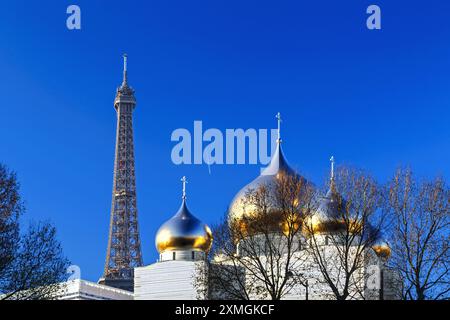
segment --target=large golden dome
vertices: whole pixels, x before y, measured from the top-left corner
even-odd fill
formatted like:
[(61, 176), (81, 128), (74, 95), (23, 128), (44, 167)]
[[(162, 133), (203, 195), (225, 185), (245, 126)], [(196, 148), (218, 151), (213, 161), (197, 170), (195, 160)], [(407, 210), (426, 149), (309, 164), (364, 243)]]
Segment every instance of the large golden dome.
[(183, 189), (183, 198), (181, 206), (177, 213), (169, 220), (162, 225), (157, 232), (155, 244), (159, 253), (162, 253), (166, 251), (187, 250), (208, 252), (211, 247), (213, 239), (211, 231), (209, 227), (194, 216), (189, 210), (186, 203), (186, 198), (184, 188)]
[(246, 200), (248, 193), (257, 190), (260, 186), (273, 187), (277, 180), (281, 178), (284, 175), (298, 175), (288, 164), (284, 156), (280, 143), (278, 143), (277, 148), (268, 167), (264, 169), (260, 176), (258, 177), (239, 191), (230, 204), (229, 215), (229, 219), (236, 219), (240, 220), (244, 217), (250, 218), (253, 213), (254, 215), (254, 209)]
[[(229, 223), (239, 227), (242, 232), (251, 233), (251, 226), (252, 222), (261, 222), (256, 209), (248, 200), (248, 195), (263, 186), (268, 188), (269, 192), (274, 192), (277, 180), (285, 176), (297, 177), (305, 181), (307, 180), (302, 177), (293, 169), (289, 165), (283, 153), (281, 145), (281, 140), (279, 135), (277, 142), (277, 147), (268, 167), (266, 167), (258, 177), (239, 191), (230, 204), (228, 212), (228, 219)], [(264, 222), (270, 225), (269, 227), (274, 230), (283, 230), (285, 222), (283, 214), (281, 214), (282, 209), (273, 206), (269, 209), (271, 217), (264, 217)]]

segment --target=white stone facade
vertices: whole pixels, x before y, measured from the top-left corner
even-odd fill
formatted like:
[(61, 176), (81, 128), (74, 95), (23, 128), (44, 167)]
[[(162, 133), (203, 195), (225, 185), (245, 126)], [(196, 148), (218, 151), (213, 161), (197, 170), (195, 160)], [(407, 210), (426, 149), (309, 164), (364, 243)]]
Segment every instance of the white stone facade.
[(54, 297), (58, 300), (133, 300), (134, 296), (132, 292), (126, 291), (103, 285), (83, 280), (74, 280), (62, 283), (63, 289)]
[[(384, 260), (378, 257), (372, 249), (368, 248), (364, 254), (364, 260), (354, 273), (350, 282), (348, 299), (357, 300), (394, 300), (399, 299), (398, 287), (400, 282), (395, 272), (387, 267)], [(291, 256), (289, 268), (293, 278), (298, 277), (298, 281), (289, 287), (281, 299), (288, 300), (330, 300), (336, 299), (329, 285), (325, 280), (323, 275), (308, 248), (308, 242), (303, 238), (298, 241), (303, 243), (294, 247), (295, 252)], [(342, 262), (339, 257), (337, 244), (327, 244), (325, 236), (317, 235), (317, 240), (320, 244), (321, 255), (327, 266), (326, 270), (336, 286), (342, 290), (344, 280)], [(254, 277), (242, 266), (242, 275), (246, 278), (241, 280), (254, 288), (259, 280)], [(213, 267), (226, 268), (228, 264), (223, 256), (213, 259)], [(211, 299), (227, 299), (228, 297), (215, 289), (209, 291)], [(258, 259), (267, 270), (273, 266), (263, 254)], [(359, 248), (355, 245), (350, 251), (349, 264), (353, 263), (355, 252)], [(245, 256), (244, 244), (239, 244), (238, 249), (238, 255)], [(251, 299), (257, 300), (271, 298), (266, 296), (250, 295)], [(285, 260), (278, 263), (281, 268), (280, 274), (284, 275)], [(272, 242), (277, 242), (275, 237)], [(284, 247), (280, 244), (279, 248)]]
[(195, 300), (202, 299), (195, 286), (195, 280), (199, 265), (203, 262), (174, 260), (170, 261), (157, 262), (151, 265), (144, 267), (136, 268), (134, 282), (135, 283), (134, 296), (135, 300)]

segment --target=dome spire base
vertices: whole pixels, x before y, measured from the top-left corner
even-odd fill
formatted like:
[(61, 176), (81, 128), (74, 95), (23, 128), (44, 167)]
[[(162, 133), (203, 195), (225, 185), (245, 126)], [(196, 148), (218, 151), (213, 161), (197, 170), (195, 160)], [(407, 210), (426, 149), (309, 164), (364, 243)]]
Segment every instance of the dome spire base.
[(279, 111), (276, 116), (277, 121), (278, 125), (277, 134), (278, 135), (277, 138), (277, 143), (280, 144), (281, 144), (282, 141), (281, 136), (281, 123), (282, 121), (281, 114)]
[(187, 196), (186, 195), (186, 185), (188, 182), (186, 176), (183, 176), (181, 180), (182, 184), (182, 199), (185, 200), (186, 200)]
[(331, 165), (330, 180), (333, 181), (334, 181), (335, 171), (334, 172), (335, 168), (335, 160), (334, 156), (331, 156), (330, 161)]

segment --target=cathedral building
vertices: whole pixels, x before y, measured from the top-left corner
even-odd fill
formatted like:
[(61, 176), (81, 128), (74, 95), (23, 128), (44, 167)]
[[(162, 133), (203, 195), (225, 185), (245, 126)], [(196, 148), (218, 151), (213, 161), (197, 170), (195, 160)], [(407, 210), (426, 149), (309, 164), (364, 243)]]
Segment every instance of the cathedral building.
[[(246, 234), (235, 243), (236, 252), (232, 255), (244, 257), (241, 260), (222, 256), (219, 249), (206, 261), (213, 239), (211, 231), (188, 210), (186, 203), (186, 177), (182, 178), (183, 186), (182, 204), (178, 212), (159, 229), (156, 236), (156, 247), (160, 255), (158, 263), (135, 269), (135, 299), (179, 299), (183, 300), (196, 299), (230, 299), (237, 298), (214, 284), (214, 278), (206, 276), (205, 281), (198, 283), (199, 274), (209, 275), (213, 268), (217, 274), (225, 274), (229, 269), (239, 270), (239, 277), (224, 278), (224, 282), (231, 287), (238, 282), (244, 284), (242, 290), (247, 291), (245, 286), (252, 287), (263, 280), (248, 267), (236, 267), (236, 263), (245, 262), (245, 257), (254, 248), (246, 248), (249, 244), (261, 248), (277, 245), (284, 248), (284, 216), (280, 213), (283, 209), (275, 206), (268, 209), (270, 220), (260, 222), (254, 204), (248, 202), (247, 195), (261, 187), (267, 187), (268, 198), (276, 198), (274, 185), (283, 177), (295, 177), (306, 186), (315, 187), (289, 166), (283, 152), (279, 133), (277, 146), (269, 166), (253, 181), (239, 191), (229, 206), (228, 223), (238, 225), (239, 230), (245, 230)], [(316, 300), (333, 299), (334, 295), (319, 269), (314, 255), (306, 249), (313, 241), (328, 261), (329, 268), (327, 276), (333, 278), (337, 287), (341, 286), (341, 275), (340, 260), (344, 246), (349, 246), (349, 260), (355, 259), (362, 242), (361, 223), (356, 220), (349, 222), (354, 224), (353, 239), (350, 243), (336, 243), (337, 235), (345, 231), (344, 223), (339, 217), (338, 192), (335, 184), (334, 167), (333, 157), (329, 189), (325, 195), (313, 199), (318, 204), (312, 215), (302, 223), (302, 231), (296, 235), (292, 256), (282, 250), (276, 253), (281, 255), (279, 266), (286, 266), (288, 259), (294, 259), (302, 263), (291, 264), (292, 268), (289, 273), (293, 277), (301, 277), (302, 281), (294, 282), (282, 298), (294, 300)], [(379, 235), (370, 247), (363, 249), (364, 265), (359, 267), (352, 276), (352, 282), (349, 286), (349, 299), (396, 299), (395, 274), (385, 266), (390, 254), (390, 248)], [(274, 266), (269, 261), (269, 253), (267, 248), (259, 253), (258, 262), (269, 268)], [(269, 298), (256, 290), (247, 290), (248, 298), (256, 300)], [(263, 224), (270, 234), (261, 235), (252, 225)], [(370, 286), (370, 277), (381, 278), (378, 286)], [(281, 119), (278, 113), (279, 132)], [(262, 282), (259, 287), (265, 287)]]
[[(276, 185), (287, 177), (292, 177), (307, 188), (315, 189), (314, 185), (301, 176), (289, 165), (283, 152), (280, 131), (281, 117), (278, 113), (278, 134), (277, 147), (268, 166), (257, 178), (242, 189), (231, 202), (228, 216), (229, 224), (238, 225), (233, 229), (246, 230), (237, 240), (235, 256), (253, 255), (248, 259), (264, 267), (243, 266), (241, 279), (234, 278), (234, 282), (244, 283), (248, 287), (256, 287), (255, 283), (264, 282), (261, 278), (272, 276), (283, 278), (282, 271), (272, 271), (267, 269), (288, 267), (292, 270), (286, 273), (298, 278), (284, 294), (281, 299), (303, 300), (308, 299), (317, 300), (336, 299), (320, 268), (328, 268), (326, 274), (338, 289), (343, 289), (343, 254), (348, 252), (347, 261), (357, 260), (360, 256), (364, 259), (351, 277), (349, 299), (396, 299), (398, 295), (395, 286), (397, 282), (396, 274), (385, 265), (391, 252), (381, 233), (375, 235), (374, 241), (362, 239), (371, 236), (370, 227), (364, 227), (368, 232), (364, 233), (362, 223), (356, 218), (347, 222), (352, 226), (348, 228), (342, 218), (342, 210), (346, 207), (345, 200), (339, 196), (335, 183), (334, 158), (331, 158), (331, 172), (328, 192), (323, 196), (314, 192), (313, 203), (313, 212), (302, 221), (298, 218), (298, 226), (288, 231), (285, 225), (286, 216), (277, 201), (266, 201), (278, 197)], [(224, 269), (246, 260), (233, 258), (230, 254), (224, 257), (216, 252), (210, 267)], [(249, 195), (262, 188), (265, 196), (256, 200), (267, 202), (267, 215), (259, 214), (254, 202), (249, 201)], [(212, 283), (209, 298), (218, 299), (231, 299), (236, 296), (236, 292), (232, 295), (223, 292), (224, 286), (218, 288)], [(249, 290), (249, 288), (241, 288), (250, 299), (264, 299), (269, 297), (261, 294), (259, 290)], [(286, 233), (301, 229), (290, 240)], [(316, 259), (327, 259), (326, 263), (319, 266)], [(290, 249), (292, 253), (287, 252), (287, 241), (293, 241)], [(351, 240), (345, 242), (345, 233), (349, 231)], [(282, 256), (277, 263), (273, 263), (274, 257)], [(262, 230), (251, 225), (263, 225)], [(255, 247), (259, 249), (261, 253), (255, 253)], [(260, 283), (260, 287), (264, 288), (265, 283)], [(315, 250), (307, 250), (314, 245)], [(216, 271), (217, 275), (225, 272)]]
[[(67, 293), (59, 295), (59, 299), (110, 299), (161, 300), (232, 299), (237, 297), (218, 285), (210, 275), (215, 271), (221, 276), (233, 267), (237, 270), (235, 278), (225, 279), (230, 287), (236, 286), (236, 292), (244, 291), (249, 299), (271, 299), (257, 290), (246, 290), (251, 287), (264, 286), (261, 279), (246, 266), (240, 264), (255, 250), (249, 245), (258, 247), (258, 260), (263, 268), (270, 268), (270, 249), (274, 242), (280, 247), (286, 247), (286, 236), (290, 231), (286, 227), (286, 219), (282, 213), (284, 209), (277, 205), (268, 204), (269, 219), (263, 220), (258, 214), (254, 204), (247, 201), (247, 194), (264, 186), (268, 197), (277, 198), (275, 186), (283, 178), (294, 178), (309, 188), (314, 189), (314, 185), (295, 171), (289, 164), (282, 150), (281, 129), (281, 117), (278, 113), (278, 137), (276, 149), (269, 164), (255, 180), (244, 186), (230, 202), (228, 216), (228, 224), (236, 226), (241, 234), (240, 238), (232, 239), (231, 254), (223, 255), (220, 248), (213, 250), (213, 235), (209, 227), (198, 219), (188, 208), (186, 189), (187, 180), (183, 176), (181, 204), (177, 212), (160, 227), (155, 237), (155, 242), (159, 257), (156, 263), (144, 266), (141, 251), (137, 214), (132, 123), (132, 113), (136, 104), (133, 91), (128, 85), (125, 57), (123, 83), (118, 89), (114, 105), (117, 112), (117, 127), (116, 152), (109, 240), (104, 274), (97, 285), (83, 280), (69, 283)], [(324, 257), (330, 269), (327, 276), (335, 281), (339, 290), (342, 283), (339, 261), (343, 247), (347, 246), (350, 259), (358, 252), (360, 240), (368, 236), (361, 233), (362, 222), (356, 218), (349, 222), (354, 224), (350, 232), (354, 240), (349, 243), (335, 243), (336, 236), (346, 228), (339, 217), (338, 199), (342, 199), (335, 184), (334, 161), (332, 157), (329, 190), (325, 195), (314, 196), (315, 210), (305, 219), (294, 221), (295, 236), (289, 246), (289, 252), (280, 250), (278, 259), (282, 265), (294, 259), (302, 263), (289, 265), (289, 269), (282, 277), (296, 279), (281, 299), (312, 300), (336, 299), (317, 263), (317, 257), (306, 249), (314, 244)], [(388, 245), (379, 234), (364, 251), (363, 266), (352, 275), (353, 286), (349, 286), (349, 299), (396, 299), (396, 274), (385, 265), (391, 253)], [(263, 225), (268, 232), (262, 235), (254, 225)], [(281, 271), (272, 271), (269, 276), (279, 277)], [(378, 280), (378, 286), (370, 286), (371, 282)]]

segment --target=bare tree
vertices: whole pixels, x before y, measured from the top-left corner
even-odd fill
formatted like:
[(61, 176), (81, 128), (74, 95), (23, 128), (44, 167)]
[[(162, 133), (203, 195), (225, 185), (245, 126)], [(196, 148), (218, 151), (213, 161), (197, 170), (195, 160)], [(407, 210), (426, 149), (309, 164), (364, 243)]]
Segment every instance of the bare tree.
[(65, 273), (69, 263), (67, 259), (63, 256), (61, 245), (56, 238), (56, 229), (50, 224), (45, 222), (35, 224), (31, 224), (28, 231), (22, 238), (20, 242), (20, 247), (12, 263), (8, 277), (8, 281), (4, 288), (6, 294), (2, 299), (25, 300), (34, 300), (53, 299), (65, 289), (64, 281), (66, 280)]
[(303, 253), (301, 246), (303, 236), (301, 226), (303, 220), (311, 211), (311, 207), (314, 202), (314, 189), (305, 179), (296, 176), (280, 174), (277, 178), (248, 191), (243, 202), (247, 213), (243, 215), (228, 215), (217, 226), (213, 227), (214, 245), (206, 276), (200, 274), (199, 277), (209, 283), (209, 299), (268, 299), (279, 300), (289, 294), (298, 283), (293, 273), (303, 262)]
[(23, 206), (21, 202), (18, 185), (15, 174), (8, 171), (4, 165), (0, 164), (0, 293), (2, 288), (7, 280), (6, 274), (8, 268), (11, 264), (18, 249), (19, 237), (19, 217), (23, 210)]
[(333, 298), (338, 300), (355, 299), (364, 299), (365, 279), (365, 269), (368, 260), (367, 256), (374, 242), (380, 235), (385, 216), (380, 210), (382, 197), (378, 185), (372, 177), (359, 170), (341, 167), (336, 175), (332, 177), (327, 195), (318, 201), (318, 211), (308, 220), (304, 224), (304, 229), (308, 237), (308, 251), (315, 262), (315, 268), (319, 270), (321, 275), (317, 281), (324, 286), (323, 295), (327, 298)]
[(399, 169), (388, 187), (388, 208), (393, 218), (392, 242), (393, 256), (390, 263), (400, 274), (404, 283), (402, 294), (404, 299), (416, 300), (435, 299), (450, 299), (449, 246), (449, 214), (450, 192), (444, 181), (439, 178), (432, 181), (417, 182), (410, 169)]
[(20, 236), (19, 216), (23, 213), (23, 207), (20, 200), (19, 187), (14, 174), (7, 171), (5, 167), (0, 164), (0, 300), (13, 299), (52, 299), (64, 286), (57, 283), (64, 280), (65, 272), (69, 262), (63, 255), (60, 243), (56, 240), (56, 230), (50, 223), (46, 222), (31, 224), (28, 230), (24, 235)]

